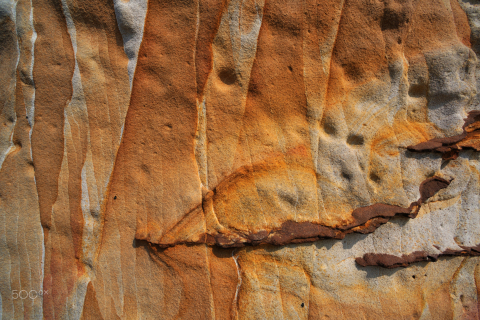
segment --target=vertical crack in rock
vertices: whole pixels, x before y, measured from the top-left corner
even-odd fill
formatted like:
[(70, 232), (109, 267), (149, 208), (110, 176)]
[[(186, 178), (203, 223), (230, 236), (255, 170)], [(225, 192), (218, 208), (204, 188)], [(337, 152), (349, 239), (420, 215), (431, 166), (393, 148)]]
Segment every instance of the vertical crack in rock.
[(200, 179), (203, 186), (208, 190), (208, 172), (207, 149), (207, 138), (206, 129), (207, 125), (206, 122), (207, 118), (206, 113), (205, 99), (201, 102), (197, 101), (198, 116), (197, 121), (197, 130), (195, 136), (195, 155)]
[[(203, 98), (203, 88), (199, 88), (205, 84), (201, 83), (203, 79), (199, 79), (199, 72), (207, 73), (207, 80), (211, 70), (206, 71), (202, 70), (198, 70), (202, 68), (197, 65), (197, 52), (199, 45), (200, 12), (200, 1), (197, 1), (196, 20), (195, 42), (193, 62), (194, 60), (197, 98), (196, 96), (197, 114), (197, 127), (195, 135), (195, 155), (198, 172), (202, 185), (208, 190), (208, 177), (207, 152), (206, 120), (206, 112), (205, 101)], [(211, 62), (213, 58), (210, 50), (210, 55), (204, 58)], [(207, 63), (206, 69), (211, 69)]]
[(208, 279), (208, 286), (209, 290), (208, 295), (210, 313), (209, 315), (212, 319), (216, 319), (216, 314), (215, 301), (213, 293), (214, 287), (213, 289), (212, 277), (212, 273), (211, 262), (209, 258), (209, 248), (205, 245), (202, 247), (204, 248), (205, 258), (206, 271), (206, 275)]
[[(198, 224), (200, 231), (204, 233), (203, 211), (191, 211), (201, 203), (202, 191), (195, 156), (195, 136), (198, 117), (194, 56), (198, 5), (198, 1), (176, 2), (149, 1), (142, 42), (139, 53), (125, 129), (109, 188), (102, 238), (102, 249), (99, 254), (101, 275), (97, 273), (96, 290), (102, 302), (102, 313), (109, 314), (109, 305), (111, 298), (119, 316), (134, 317), (137, 309), (154, 317), (159, 315), (145, 305), (136, 301), (137, 288), (151, 282), (148, 271), (162, 279), (165, 275), (164, 284), (166, 286), (189, 280), (183, 287), (182, 295), (194, 287), (199, 293), (190, 293), (188, 299), (193, 302), (201, 301), (198, 308), (192, 304), (181, 301), (171, 304), (167, 296), (162, 300), (162, 287), (152, 291), (152, 297), (159, 298), (162, 303), (172, 307), (160, 309), (163, 315), (174, 317), (179, 307), (184, 315), (186, 306), (201, 310), (205, 307), (203, 295), (205, 274), (192, 276), (192, 270), (202, 270), (201, 266), (188, 269), (189, 255), (183, 255), (182, 268), (188, 268), (175, 278), (166, 270), (158, 267), (144, 256), (144, 249), (132, 245), (133, 237), (159, 240), (189, 212)], [(202, 278), (202, 286), (191, 286)], [(172, 252), (181, 254), (179, 245)], [(124, 288), (122, 293), (116, 289), (120, 284)], [(113, 276), (119, 279), (119, 284), (111, 280)], [(191, 234), (188, 226), (184, 231)]]
[(233, 298), (232, 305), (232, 319), (237, 319), (238, 317), (238, 297), (239, 291), (241, 287), (242, 281), (241, 271), (240, 266), (238, 262), (238, 256), (237, 254), (236, 258), (234, 254), (236, 249), (235, 249), (233, 250), (232, 251), (232, 258), (234, 261), (236, 266), (236, 270), (238, 278), (237, 287), (236, 285), (234, 300)]

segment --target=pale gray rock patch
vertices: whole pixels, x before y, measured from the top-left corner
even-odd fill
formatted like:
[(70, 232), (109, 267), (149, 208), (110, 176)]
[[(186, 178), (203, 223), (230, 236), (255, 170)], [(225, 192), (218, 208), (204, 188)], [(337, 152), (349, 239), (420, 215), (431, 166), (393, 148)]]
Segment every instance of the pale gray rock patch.
[(124, 50), (129, 60), (128, 65), (128, 70), (130, 85), (130, 89), (132, 86), (138, 56), (138, 52), (143, 38), (143, 33), (148, 2), (148, 0), (114, 0), (114, 4), (115, 12), (119, 29), (122, 35), (124, 46)]
[(475, 73), (477, 58), (474, 52), (466, 46), (460, 44), (447, 49), (437, 50), (426, 53), (425, 56), (429, 70), (428, 109), (428, 116), (429, 120), (442, 130), (445, 136), (451, 136), (462, 133), (462, 127), (467, 114), (467, 110), (477, 92), (476, 90)]
[[(462, 0), (458, 0), (460, 5), (465, 12), (467, 16), (471, 31), (470, 39), (472, 46), (473, 51), (478, 55), (480, 52), (480, 1)], [(477, 59), (477, 67), (475, 73), (477, 92), (474, 103), (472, 103), (472, 109), (478, 109), (478, 105), (480, 104), (480, 96), (479, 98), (480, 90), (480, 69), (479, 62)]]
[[(15, 111), (15, 107), (16, 71), (19, 60), (19, 52), (17, 36), (14, 31), (3, 36), (5, 40), (12, 40), (3, 42), (0, 52), (0, 62), (3, 66), (3, 74), (0, 75), (0, 80), (3, 80), (7, 86), (0, 88), (0, 94), (4, 101), (4, 105), (0, 107), (2, 110), (0, 120), (8, 126), (0, 131), (0, 169), (6, 157), (10, 152), (14, 150), (14, 145), (12, 141), (14, 127), (17, 119)], [(0, 22), (8, 23), (7, 20), (12, 20), (15, 26), (16, 23), (16, 2), (9, 0), (0, 0)]]

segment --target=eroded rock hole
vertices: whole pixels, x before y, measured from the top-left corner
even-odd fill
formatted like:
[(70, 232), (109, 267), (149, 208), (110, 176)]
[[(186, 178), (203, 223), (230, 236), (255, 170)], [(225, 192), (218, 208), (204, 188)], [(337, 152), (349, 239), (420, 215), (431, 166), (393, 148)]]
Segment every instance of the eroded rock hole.
[(363, 74), (364, 74), (360, 66), (354, 63), (350, 63), (346, 64), (342, 64), (342, 67), (345, 75), (350, 79), (355, 80), (359, 80), (361, 79)]
[(388, 7), (386, 8), (385, 8), (381, 23), (381, 30), (383, 31), (385, 30), (398, 29), (404, 25), (409, 22), (408, 13), (407, 11), (397, 9), (397, 8)]
[(362, 136), (354, 134), (352, 134), (348, 136), (347, 141), (348, 144), (357, 146), (365, 144), (364, 143), (364, 138)]
[(420, 97), (426, 97), (427, 93), (428, 87), (425, 83), (421, 83), (417, 84), (414, 84), (410, 85), (409, 92), (408, 91), (409, 96), (417, 98)]
[(150, 174), (150, 171), (147, 165), (143, 164), (141, 166), (142, 171), (147, 174)]
[(382, 180), (381, 179), (375, 172), (371, 172), (369, 176), (372, 181), (376, 183), (378, 183)]
[(232, 69), (224, 69), (219, 72), (219, 77), (222, 82), (228, 85), (234, 84), (236, 82), (237, 78), (237, 77), (234, 70)]
[(325, 132), (326, 133), (330, 135), (335, 135), (337, 131), (333, 124), (328, 122), (326, 122), (325, 124), (324, 122), (323, 128)]
[(164, 133), (170, 133), (171, 130), (172, 132), (173, 125), (170, 123), (168, 123), (164, 125), (163, 130)]
[(351, 180), (352, 179), (352, 175), (350, 173), (343, 171), (341, 174), (343, 178), (347, 180)]
[(296, 196), (286, 192), (280, 191), (278, 192), (279, 198), (293, 206), (294, 206), (298, 203), (297, 202)]

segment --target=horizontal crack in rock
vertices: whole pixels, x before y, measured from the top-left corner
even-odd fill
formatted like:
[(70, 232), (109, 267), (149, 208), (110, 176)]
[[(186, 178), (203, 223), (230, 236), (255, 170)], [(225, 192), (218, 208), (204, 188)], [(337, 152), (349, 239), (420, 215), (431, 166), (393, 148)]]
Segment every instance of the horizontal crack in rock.
[[(246, 233), (239, 230), (231, 230), (226, 228), (213, 234), (206, 232), (195, 241), (181, 241), (170, 243), (155, 243), (138, 235), (135, 239), (142, 240), (146, 240), (153, 245), (163, 248), (171, 247), (180, 244), (204, 244), (226, 248), (263, 245), (268, 244), (280, 246), (295, 243), (303, 243), (314, 242), (323, 239), (343, 239), (348, 233), (360, 233), (365, 234), (374, 232), (379, 226), (387, 222), (394, 216), (401, 215), (411, 218), (415, 218), (420, 208), (421, 204), (440, 190), (446, 188), (451, 182), (439, 177), (432, 177), (422, 182), (419, 188), (421, 196), (419, 200), (414, 202), (407, 208), (391, 205), (378, 203), (368, 206), (355, 209), (352, 213), (353, 222), (343, 226), (337, 227), (330, 227), (311, 222), (303, 222), (287, 221), (283, 223), (280, 228), (268, 231), (264, 230), (254, 233)], [(212, 192), (210, 193), (209, 200)]]

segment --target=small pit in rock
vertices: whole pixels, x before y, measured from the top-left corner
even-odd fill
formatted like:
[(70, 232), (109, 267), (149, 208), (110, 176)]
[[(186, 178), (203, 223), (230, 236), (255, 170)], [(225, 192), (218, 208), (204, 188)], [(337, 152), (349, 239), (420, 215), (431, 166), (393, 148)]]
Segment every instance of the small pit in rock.
[(359, 146), (364, 144), (364, 139), (362, 136), (354, 134), (350, 134), (347, 139), (347, 143), (350, 145)]
[(381, 179), (375, 172), (371, 172), (369, 176), (372, 181), (376, 183), (378, 183), (382, 180)]
[(237, 79), (237, 77), (234, 70), (230, 69), (224, 69), (219, 72), (219, 77), (220, 79), (224, 84), (231, 85), (235, 83)]

